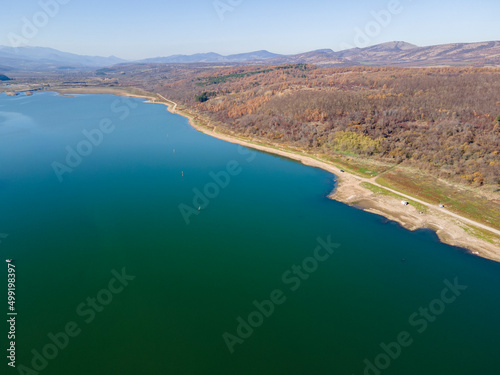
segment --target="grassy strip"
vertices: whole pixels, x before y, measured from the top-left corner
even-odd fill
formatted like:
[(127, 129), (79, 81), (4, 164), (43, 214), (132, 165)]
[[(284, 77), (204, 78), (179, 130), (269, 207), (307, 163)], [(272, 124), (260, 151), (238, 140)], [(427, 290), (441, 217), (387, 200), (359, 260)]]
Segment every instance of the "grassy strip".
[(408, 176), (409, 172), (397, 171), (392, 171), (376, 179), (376, 182), (386, 187), (403, 192), (406, 194), (425, 201), (433, 205), (444, 204), (446, 208), (453, 212), (481, 223), (500, 229), (500, 225), (498, 218), (500, 215), (499, 205), (485, 198), (455, 186), (449, 186), (431, 177), (418, 175)]
[(463, 226), (462, 229), (467, 233), (470, 235), (488, 242), (497, 246), (500, 246), (500, 241), (498, 237), (488, 231), (479, 228), (466, 226)]
[(338, 168), (343, 169), (355, 175), (365, 178), (371, 178), (377, 176), (382, 173), (394, 167), (394, 165), (387, 164), (385, 165), (381, 163), (376, 164), (367, 159), (366, 160), (358, 157), (350, 156), (347, 161), (339, 155), (335, 156), (324, 154), (322, 154), (322, 159), (327, 162), (331, 163), (338, 167)]
[(364, 182), (363, 181), (360, 185), (365, 188), (377, 194), (380, 194), (392, 197), (397, 199), (401, 201), (407, 201), (411, 205), (418, 209), (419, 211), (423, 212), (427, 212), (427, 207), (417, 202), (408, 199), (404, 197), (387, 190), (379, 187), (370, 183)]

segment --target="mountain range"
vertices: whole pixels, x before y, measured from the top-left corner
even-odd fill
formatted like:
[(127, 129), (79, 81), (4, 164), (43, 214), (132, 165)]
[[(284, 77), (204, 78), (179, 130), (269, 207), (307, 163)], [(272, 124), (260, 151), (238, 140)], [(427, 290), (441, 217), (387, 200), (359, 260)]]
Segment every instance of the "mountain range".
[(0, 70), (4, 71), (13, 70), (42, 70), (68, 68), (97, 68), (117, 64), (127, 61), (113, 56), (107, 57), (79, 55), (60, 51), (55, 49), (43, 47), (16, 47), (0, 46)]
[(0, 71), (27, 70), (82, 69), (92, 69), (121, 64), (185, 64), (189, 63), (222, 64), (264, 64), (273, 65), (297, 63), (308, 63), (323, 67), (367, 65), (380, 66), (398, 66), (413, 67), (436, 66), (500, 66), (500, 41), (496, 41), (473, 43), (459, 43), (420, 47), (406, 42), (396, 41), (376, 45), (364, 48), (353, 48), (336, 52), (330, 49), (323, 49), (292, 55), (282, 55), (269, 52), (264, 50), (225, 56), (213, 52), (190, 55), (175, 55), (164, 57), (151, 58), (135, 61), (128, 61), (112, 56), (108, 57), (86, 56), (63, 52), (51, 48), (37, 47), (10, 47), (0, 46)]
[(238, 63), (252, 61), (261, 61), (269, 59), (285, 57), (285, 55), (276, 54), (263, 50), (258, 51), (247, 53), (236, 54), (225, 56), (213, 52), (209, 53), (198, 54), (190, 55), (175, 55), (164, 57), (151, 58), (138, 61), (136, 62), (145, 63), (173, 63), (177, 64), (182, 63), (232, 63), (236, 62)]
[(403, 42), (391, 42), (365, 48), (355, 48), (335, 53), (336, 57), (344, 59), (349, 61), (372, 65), (388, 65), (412, 67), (429, 66), (500, 66), (500, 41), (489, 41), (491, 42), (467, 43), (459, 43), (447, 44), (424, 47), (419, 47), (415, 45)]
[(176, 55), (136, 61), (135, 63), (170, 63), (174, 64), (191, 63), (235, 63), (280, 65), (278, 64), (307, 63), (325, 67), (362, 65), (395, 66), (457, 66), (500, 66), (500, 41), (472, 43), (458, 43), (421, 47), (401, 41), (394, 41), (363, 48), (354, 48), (336, 52), (330, 49), (323, 49), (292, 55), (279, 55), (264, 50), (248, 53), (225, 56), (214, 53), (187, 55)]

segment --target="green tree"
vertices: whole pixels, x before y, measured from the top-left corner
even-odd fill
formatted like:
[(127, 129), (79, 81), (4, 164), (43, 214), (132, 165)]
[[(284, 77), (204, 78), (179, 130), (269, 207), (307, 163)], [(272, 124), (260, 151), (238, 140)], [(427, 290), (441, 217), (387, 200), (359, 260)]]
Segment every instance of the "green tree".
[(197, 95), (195, 97), (196, 101), (200, 102), (204, 102), (208, 101), (209, 97), (208, 93), (206, 92), (201, 93), (203, 94)]

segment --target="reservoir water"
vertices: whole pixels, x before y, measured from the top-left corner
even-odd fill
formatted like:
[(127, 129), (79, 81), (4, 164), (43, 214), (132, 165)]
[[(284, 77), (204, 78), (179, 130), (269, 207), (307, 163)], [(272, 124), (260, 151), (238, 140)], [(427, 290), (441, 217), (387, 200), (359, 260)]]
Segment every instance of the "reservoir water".
[[(168, 113), (164, 105), (107, 95), (59, 96), (52, 92), (30, 96), (0, 97), (0, 253), (2, 258), (0, 300), (7, 321), (7, 265), (2, 259), (14, 258), (16, 269), (15, 369), (8, 366), (9, 361), (3, 354), (1, 374), (105, 375), (170, 374), (253, 374), (346, 374), (443, 375), (500, 374), (500, 265), (439, 242), (435, 234), (429, 230), (408, 231), (394, 223), (326, 198), (335, 185), (335, 175), (286, 159), (240, 147), (194, 131), (185, 118)], [(7, 335), (10, 325), (6, 321), (0, 340), (4, 355), (11, 345)]]

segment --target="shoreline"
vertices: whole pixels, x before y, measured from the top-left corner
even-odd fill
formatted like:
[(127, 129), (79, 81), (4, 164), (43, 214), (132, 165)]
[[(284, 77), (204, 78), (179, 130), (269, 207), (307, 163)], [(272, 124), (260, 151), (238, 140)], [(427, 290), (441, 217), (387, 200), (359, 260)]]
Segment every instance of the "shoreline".
[(489, 242), (470, 233), (480, 228), (498, 236), (499, 231), (455, 214), (409, 196), (404, 193), (383, 187), (382, 188), (424, 205), (428, 209), (424, 214), (412, 205), (403, 206), (397, 198), (375, 193), (361, 185), (367, 182), (377, 186), (374, 181), (345, 172), (333, 165), (306, 155), (266, 145), (259, 144), (231, 135), (216, 132), (216, 128), (211, 129), (207, 126), (197, 123), (200, 119), (177, 108), (178, 104), (158, 94), (154, 94), (141, 90), (133, 89), (136, 93), (121, 89), (92, 88), (64, 89), (54, 91), (67, 94), (106, 94), (147, 99), (147, 103), (154, 103), (166, 105), (169, 112), (180, 115), (188, 119), (189, 124), (196, 130), (213, 137), (232, 143), (292, 159), (308, 166), (320, 168), (337, 176), (337, 184), (334, 190), (327, 197), (361, 210), (382, 216), (399, 224), (410, 231), (423, 228), (434, 230), (442, 243), (467, 249), (472, 254), (491, 260), (500, 262), (500, 246)]

